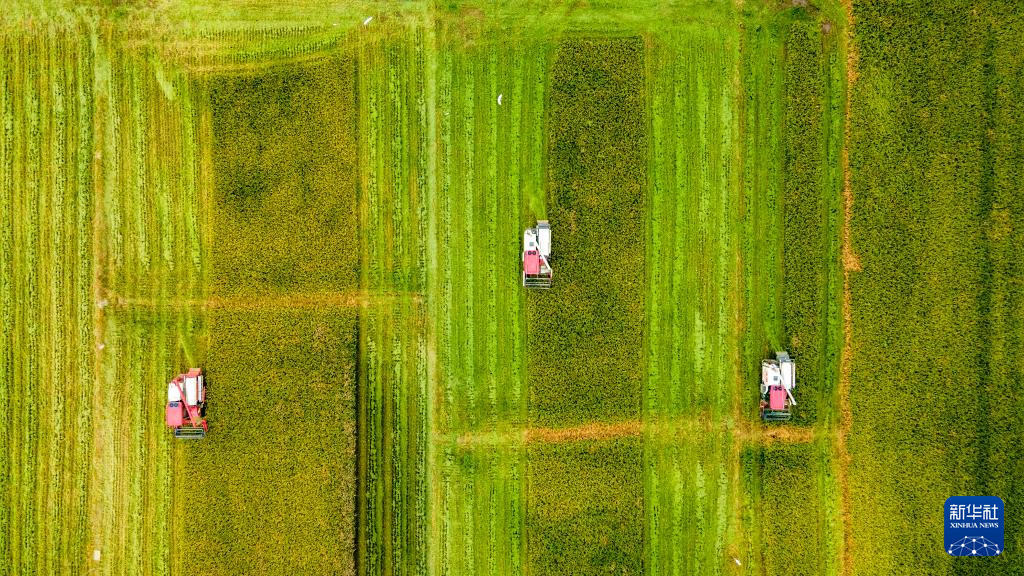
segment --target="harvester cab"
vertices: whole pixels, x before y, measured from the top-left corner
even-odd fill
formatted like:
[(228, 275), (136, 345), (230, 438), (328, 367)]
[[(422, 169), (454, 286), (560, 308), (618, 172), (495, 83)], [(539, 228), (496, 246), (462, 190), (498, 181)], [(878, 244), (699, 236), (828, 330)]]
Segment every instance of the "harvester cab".
[(522, 258), (522, 282), (524, 287), (549, 289), (552, 284), (553, 271), (550, 264), (551, 256), (551, 229), (547, 220), (538, 220), (536, 228), (527, 228), (524, 232)]
[(797, 405), (793, 393), (795, 386), (795, 364), (786, 351), (776, 352), (776, 359), (767, 359), (762, 361), (762, 372), (760, 390), (761, 395), (760, 408), (762, 419), (767, 422), (778, 421), (788, 421), (791, 417), (791, 407)]
[(173, 429), (175, 438), (184, 439), (200, 439), (205, 438), (208, 428), (204, 418), (205, 406), (205, 385), (202, 370), (198, 368), (193, 368), (184, 374), (180, 374), (170, 381), (168, 388), (168, 401), (166, 406), (165, 415), (167, 426)]

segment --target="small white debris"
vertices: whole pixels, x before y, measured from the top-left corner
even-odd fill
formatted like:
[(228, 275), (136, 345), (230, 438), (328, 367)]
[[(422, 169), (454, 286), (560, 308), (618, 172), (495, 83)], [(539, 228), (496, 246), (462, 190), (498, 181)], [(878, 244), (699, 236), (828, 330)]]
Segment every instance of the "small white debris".
[(371, 22), (373, 20), (373, 16), (369, 16), (363, 21), (363, 25), (366, 26), (368, 26)]
[(500, 107), (502, 104), (502, 102), (503, 94), (499, 94), (497, 98), (497, 103)]
[(102, 343), (99, 343), (97, 347), (99, 349), (97, 350), (102, 350), (105, 348), (105, 344), (101, 342)]
[(741, 562), (739, 558), (735, 558), (735, 556), (733, 559), (736, 565), (739, 566), (741, 565)]
[(94, 561), (98, 562), (99, 561), (101, 557), (101, 553), (99, 549), (95, 549), (92, 556)]

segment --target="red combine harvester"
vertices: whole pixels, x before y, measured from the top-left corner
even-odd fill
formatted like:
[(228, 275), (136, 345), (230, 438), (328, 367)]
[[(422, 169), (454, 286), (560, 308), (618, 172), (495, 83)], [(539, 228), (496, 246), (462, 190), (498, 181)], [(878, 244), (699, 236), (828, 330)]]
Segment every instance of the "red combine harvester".
[(524, 231), (522, 261), (522, 282), (524, 287), (549, 289), (552, 284), (553, 271), (550, 264), (551, 254), (551, 229), (547, 220), (539, 220), (536, 228), (528, 228)]
[(762, 379), (760, 387), (761, 397), (760, 407), (762, 420), (770, 422), (775, 421), (788, 421), (791, 417), (791, 407), (796, 405), (795, 399), (792, 392), (795, 388), (795, 364), (786, 351), (776, 353), (776, 360), (767, 359), (762, 362)]
[(209, 428), (203, 416), (205, 411), (205, 390), (204, 377), (201, 369), (193, 368), (186, 373), (177, 375), (168, 385), (168, 402), (166, 408), (166, 425), (173, 429), (175, 437), (181, 439), (204, 439)]

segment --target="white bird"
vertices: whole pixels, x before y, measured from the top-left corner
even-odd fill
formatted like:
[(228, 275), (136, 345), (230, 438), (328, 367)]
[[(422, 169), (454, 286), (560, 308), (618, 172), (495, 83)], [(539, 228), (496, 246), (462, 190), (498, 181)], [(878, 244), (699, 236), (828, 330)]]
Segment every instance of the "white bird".
[(741, 562), (739, 558), (735, 558), (734, 556), (734, 561), (738, 566), (741, 565)]
[(501, 107), (503, 94), (499, 94), (497, 98), (497, 104)]
[(369, 16), (363, 21), (363, 25), (365, 26), (369, 25), (372, 20), (373, 20), (373, 16)]

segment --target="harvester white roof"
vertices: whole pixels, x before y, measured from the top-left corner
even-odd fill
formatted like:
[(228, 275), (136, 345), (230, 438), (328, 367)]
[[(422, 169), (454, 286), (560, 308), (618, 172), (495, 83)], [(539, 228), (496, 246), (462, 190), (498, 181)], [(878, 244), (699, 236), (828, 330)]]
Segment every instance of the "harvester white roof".
[(184, 389), (185, 389), (186, 401), (189, 406), (194, 406), (198, 404), (201, 389), (200, 380), (201, 377), (186, 377)]
[(544, 220), (539, 220), (537, 228), (537, 234), (540, 254), (549, 259), (551, 252), (551, 230), (548, 221)]

